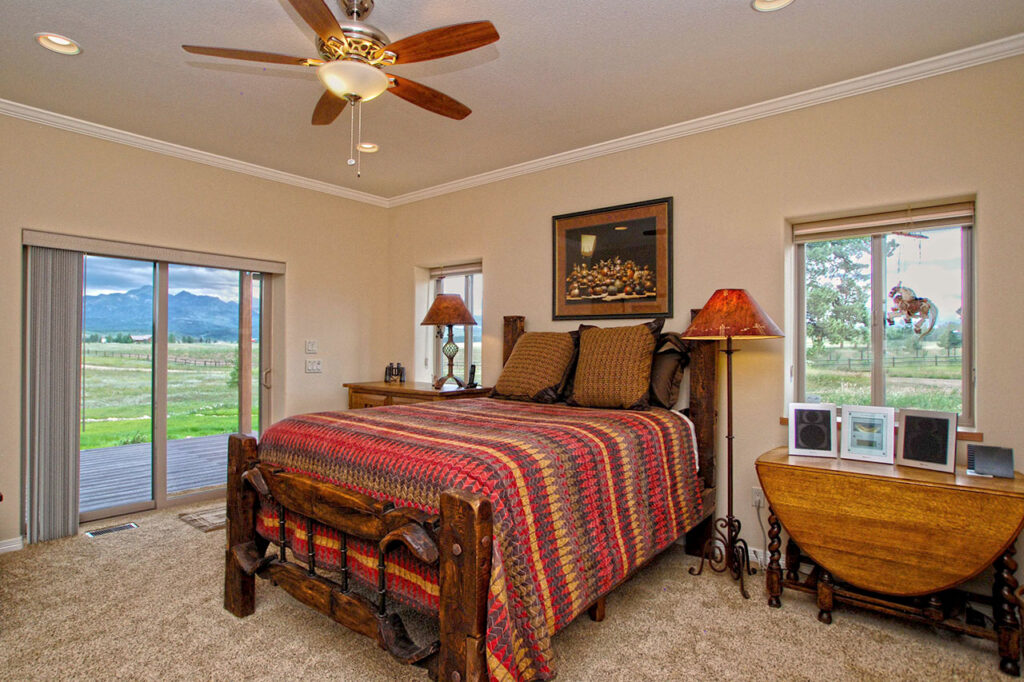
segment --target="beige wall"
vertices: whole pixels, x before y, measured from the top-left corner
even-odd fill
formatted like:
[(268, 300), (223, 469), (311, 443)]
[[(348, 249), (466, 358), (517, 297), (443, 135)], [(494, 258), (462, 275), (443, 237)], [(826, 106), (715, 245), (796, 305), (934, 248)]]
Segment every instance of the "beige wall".
[[(1024, 425), (1016, 406), (1024, 383), (1024, 364), (1012, 355), (1012, 339), (1024, 338), (1024, 316), (1018, 298), (1024, 287), (1024, 58), (1014, 58), (906, 85), (529, 175), (390, 210), (392, 281), (390, 332), (393, 358), (410, 364), (415, 360), (413, 330), (424, 312), (414, 307), (415, 268), (482, 257), (484, 265), (484, 375), (491, 383), (500, 371), (502, 315), (526, 314), (528, 329), (572, 329), (576, 323), (551, 321), (551, 215), (666, 196), (674, 196), (674, 288), (676, 316), (665, 328), (684, 330), (689, 308), (700, 307), (717, 287), (746, 287), (788, 334), (794, 327), (787, 299), (788, 267), (787, 219), (902, 206), (907, 203), (977, 195), (977, 421), (988, 442), (1013, 446), (1024, 453)], [(765, 450), (786, 443), (786, 433), (778, 418), (785, 413), (789, 374), (785, 340), (739, 343), (735, 363), (736, 477), (737, 511), (752, 547), (763, 546), (756, 518), (750, 506), (750, 488), (757, 484), (753, 462)], [(719, 452), (724, 452), (724, 432), (719, 430)]]
[[(1024, 320), (1016, 298), (1023, 289), (1024, 135), (1024, 58), (1015, 58), (870, 94), (563, 167), (388, 210), (373, 207), (0, 116), (0, 152), (5, 180), (0, 184), (0, 307), (0, 438), (0, 541), (19, 535), (21, 228), (28, 228), (287, 261), (284, 337), (277, 388), (284, 391), (273, 416), (341, 406), (343, 381), (374, 378), (389, 360), (416, 367), (414, 346), (427, 336), (418, 326), (427, 298), (415, 295), (425, 267), (482, 258), (485, 271), (484, 378), (492, 383), (500, 369), (501, 316), (524, 313), (532, 329), (572, 329), (574, 322), (551, 322), (551, 215), (665, 196), (675, 197), (675, 317), (666, 328), (683, 330), (689, 308), (701, 306), (718, 287), (746, 287), (787, 332), (794, 328), (787, 305), (787, 219), (899, 206), (911, 202), (977, 195), (978, 424), (989, 442), (1024, 448), (1024, 422), (1014, 412), (1024, 379), (1024, 367), (1007, 352), (1007, 339), (1024, 338)], [(740, 342), (736, 362), (737, 508), (752, 546), (761, 546), (756, 519), (749, 506), (749, 488), (757, 483), (752, 462), (763, 451), (786, 441), (777, 419), (784, 413), (788, 388), (787, 341)], [(325, 372), (319, 376), (303, 374), (303, 339), (318, 338)]]
[[(277, 347), (274, 418), (297, 412), (339, 408), (346, 403), (342, 381), (375, 377), (385, 357), (372, 340), (385, 333), (387, 289), (364, 284), (381, 279), (378, 274), (386, 243), (386, 210), (6, 117), (0, 117), (0, 160), (4, 176), (0, 186), (0, 287), (5, 295), (0, 298), (0, 438), (0, 541), (19, 536), (21, 331), (21, 232), (24, 228), (283, 261), (288, 265), (283, 288), (284, 315), (281, 342)], [(304, 374), (304, 339), (318, 339), (324, 370), (322, 375)]]

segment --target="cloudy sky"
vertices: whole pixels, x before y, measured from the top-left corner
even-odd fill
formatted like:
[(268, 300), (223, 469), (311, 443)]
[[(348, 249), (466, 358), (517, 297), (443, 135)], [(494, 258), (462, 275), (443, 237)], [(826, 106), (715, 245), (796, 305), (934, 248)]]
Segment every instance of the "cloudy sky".
[[(961, 232), (959, 228), (946, 228), (918, 232), (914, 234), (926, 235), (927, 239), (899, 236), (890, 237), (901, 244), (886, 261), (886, 294), (899, 283), (914, 290), (918, 297), (930, 298), (938, 307), (938, 322), (960, 322), (960, 316), (956, 313), (962, 304), (961, 259)], [(887, 305), (891, 305), (891, 300), (887, 298)]]
[[(152, 285), (154, 269), (152, 262), (92, 256), (87, 256), (85, 273), (86, 295), (123, 292), (140, 287)], [(214, 296), (226, 301), (238, 301), (239, 276), (237, 271), (171, 264), (169, 268), (169, 293), (172, 295), (185, 290), (197, 295)], [(258, 298), (258, 287), (254, 287), (254, 298)]]

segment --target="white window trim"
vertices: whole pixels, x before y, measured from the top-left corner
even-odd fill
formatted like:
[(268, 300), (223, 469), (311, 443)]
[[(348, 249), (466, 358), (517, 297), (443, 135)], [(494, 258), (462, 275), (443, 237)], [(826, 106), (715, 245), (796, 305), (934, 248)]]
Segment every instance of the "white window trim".
[[(447, 277), (466, 276), (483, 273), (482, 262), (477, 261), (455, 265), (431, 268), (429, 274), (431, 301), (438, 295), (438, 282)], [(447, 338), (446, 332), (442, 338), (435, 333), (432, 338), (433, 377), (442, 376), (447, 373), (447, 360), (441, 352), (441, 348)], [(463, 372), (460, 378), (465, 382), (469, 382), (470, 365), (472, 364), (472, 326), (463, 326), (463, 337), (465, 341), (465, 347), (462, 352), (469, 356), (464, 363)], [(466, 277), (466, 289), (460, 294), (467, 306), (472, 310), (474, 299), (473, 282), (472, 277)], [(480, 382), (481, 368), (478, 367), (474, 381)]]

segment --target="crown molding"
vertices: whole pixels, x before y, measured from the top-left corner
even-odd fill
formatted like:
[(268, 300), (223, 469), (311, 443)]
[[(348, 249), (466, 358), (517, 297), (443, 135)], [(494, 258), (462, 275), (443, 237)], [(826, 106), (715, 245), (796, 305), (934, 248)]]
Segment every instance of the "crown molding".
[(0, 113), (9, 116), (129, 146), (252, 176), (386, 208), (389, 202), (386, 198), (309, 178), (153, 138), (56, 113), (0, 98)]
[(1019, 55), (1024, 54), (1024, 33), (942, 55), (770, 100), (561, 153), (468, 177), (390, 198), (388, 205), (393, 207), (586, 160), (742, 123), (943, 74)]
[(1024, 32), (1001, 39), (885, 70), (734, 109), (514, 165), (388, 198), (234, 159), (55, 113), (0, 98), (0, 114), (6, 115), (150, 151), (385, 208), (390, 208), (565, 165), (742, 123), (906, 83), (1024, 54)]

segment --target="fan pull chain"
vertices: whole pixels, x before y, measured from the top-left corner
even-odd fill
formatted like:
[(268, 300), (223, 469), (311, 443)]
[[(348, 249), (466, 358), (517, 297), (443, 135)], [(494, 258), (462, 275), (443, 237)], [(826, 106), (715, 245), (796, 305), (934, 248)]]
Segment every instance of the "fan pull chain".
[(355, 156), (355, 121), (356, 109), (358, 106), (358, 100), (353, 100), (350, 113), (350, 156), (347, 162), (348, 166), (356, 165)]
[(357, 172), (357, 178), (361, 177), (361, 158), (362, 154), (361, 147), (362, 142), (361, 135), (361, 107), (360, 105), (358, 115), (358, 136), (356, 148), (357, 150), (357, 164), (356, 168)]

